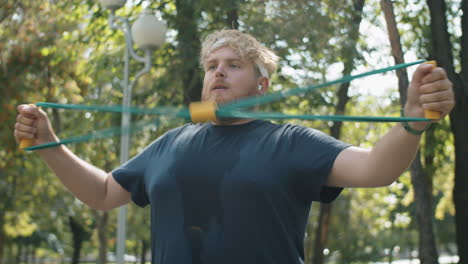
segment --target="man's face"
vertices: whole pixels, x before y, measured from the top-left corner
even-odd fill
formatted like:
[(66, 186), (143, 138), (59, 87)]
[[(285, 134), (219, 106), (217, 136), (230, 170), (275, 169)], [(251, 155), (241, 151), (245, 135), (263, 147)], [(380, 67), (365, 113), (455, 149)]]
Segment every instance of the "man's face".
[(257, 87), (258, 87), (259, 77), (252, 62), (248, 61), (244, 61), (238, 56), (234, 50), (228, 47), (223, 47), (211, 53), (208, 57), (204, 66), (205, 73), (202, 94), (202, 101), (215, 101), (219, 104), (225, 103), (245, 97), (261, 94)]

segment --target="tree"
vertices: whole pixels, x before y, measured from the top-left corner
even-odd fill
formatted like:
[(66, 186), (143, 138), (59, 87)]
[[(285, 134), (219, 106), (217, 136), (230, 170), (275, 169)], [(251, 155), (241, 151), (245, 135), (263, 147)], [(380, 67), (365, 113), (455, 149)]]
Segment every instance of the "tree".
[[(416, 209), (416, 218), (418, 223), (419, 235), (419, 258), (422, 263), (438, 263), (438, 257), (432, 223), (433, 214), (432, 209), (432, 179), (423, 171), (419, 150), (411, 166), (411, 176), (414, 190)], [(400, 40), (400, 36), (398, 31), (392, 2), (388, 0), (380, 0), (381, 6), (384, 13), (387, 24), (388, 32), (391, 45), (392, 55), (396, 64), (404, 63), (404, 58)], [(399, 83), (400, 103), (403, 110), (406, 103), (407, 88), (409, 84), (407, 73), (405, 69), (399, 69), (397, 72)]]
[(177, 18), (175, 22), (175, 25), (178, 32), (177, 38), (179, 42), (178, 48), (179, 54), (180, 75), (182, 79), (184, 95), (184, 102), (186, 105), (192, 101), (200, 101), (202, 83), (200, 67), (199, 66), (199, 51), (201, 46), (198, 25), (198, 20), (201, 12), (196, 8), (197, 6), (194, 1), (188, 0), (176, 0), (175, 4), (177, 11)]
[[(31, 1), (24, 1), (20, 3), (15, 3), (8, 1), (2, 8), (0, 15), (0, 30), (1, 34), (0, 55), (0, 84), (2, 96), (0, 100), (2, 107), (0, 114), (0, 120), (4, 125), (0, 131), (0, 136), (5, 148), (1, 151), (0, 194), (2, 202), (0, 208), (0, 262), (3, 261), (3, 251), (6, 245), (1, 242), (14, 241), (8, 238), (31, 235), (37, 228), (41, 228), (35, 221), (31, 220), (28, 227), (23, 226), (23, 230), (19, 234), (9, 233), (5, 230), (14, 229), (18, 230), (18, 219), (22, 216), (30, 218), (50, 208), (46, 201), (54, 197), (54, 193), (39, 193), (37, 188), (42, 188), (48, 184), (48, 175), (38, 163), (38, 159), (19, 150), (13, 137), (13, 131), (16, 114), (16, 106), (21, 103), (49, 100), (58, 92), (72, 100), (79, 99), (81, 91), (75, 89), (83, 81), (76, 70), (74, 60), (76, 54), (80, 49), (61, 40), (62, 33), (70, 30), (75, 26), (73, 18), (60, 11), (62, 7)], [(34, 207), (34, 202), (43, 203), (42, 206)], [(70, 76), (76, 77), (74, 82), (69, 81)], [(35, 195), (36, 201), (30, 198)]]
[(468, 212), (466, 208), (468, 205), (467, 193), (468, 187), (468, 165), (466, 161), (468, 154), (468, 139), (465, 132), (468, 131), (468, 97), (468, 85), (466, 77), (468, 74), (468, 5), (467, 1), (461, 1), (460, 5), (460, 9), (463, 13), (461, 21), (461, 27), (462, 35), (460, 39), (459, 72), (456, 70), (453, 51), (451, 37), (448, 32), (447, 15), (447, 7), (444, 0), (428, 0), (427, 4), (429, 8), (431, 16), (431, 34), (432, 54), (441, 67), (445, 69), (450, 80), (452, 81), (455, 94), (456, 105), (450, 115), (451, 127), (454, 137), (455, 155), (455, 183), (453, 191), (453, 196), (456, 212), (455, 222), (456, 222), (458, 253), (460, 259), (458, 263), (468, 263), (468, 228), (466, 224), (468, 221)]

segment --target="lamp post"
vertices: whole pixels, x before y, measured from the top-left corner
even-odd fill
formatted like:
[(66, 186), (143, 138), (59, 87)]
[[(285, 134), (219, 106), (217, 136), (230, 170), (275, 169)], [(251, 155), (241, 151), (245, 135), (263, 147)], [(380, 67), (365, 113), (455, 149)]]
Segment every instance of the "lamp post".
[[(121, 17), (115, 15), (115, 11), (120, 8), (125, 4), (126, 0), (100, 0), (102, 6), (106, 9), (110, 10), (109, 22), (111, 30), (119, 29), (123, 31), (126, 43), (125, 47), (123, 80), (119, 80), (123, 90), (123, 101), (122, 105), (124, 109), (131, 107), (131, 99), (132, 89), (140, 77), (144, 74), (149, 72), (151, 68), (151, 55), (156, 48), (163, 44), (165, 40), (166, 26), (147, 10), (144, 11), (131, 27), (128, 19)], [(116, 260), (118, 264), (124, 264), (125, 246), (126, 226), (127, 206), (123, 206), (119, 208), (117, 230), (117, 239)], [(123, 112), (122, 117), (121, 151), (120, 164), (125, 163), (129, 157), (129, 146), (130, 142), (129, 131), (129, 126), (131, 122), (131, 116), (129, 112)], [(144, 68), (139, 71), (131, 81), (129, 78), (129, 66), (130, 56), (136, 60), (144, 63)], [(133, 42), (140, 48), (143, 49), (145, 53), (144, 57), (138, 56), (133, 49)]]

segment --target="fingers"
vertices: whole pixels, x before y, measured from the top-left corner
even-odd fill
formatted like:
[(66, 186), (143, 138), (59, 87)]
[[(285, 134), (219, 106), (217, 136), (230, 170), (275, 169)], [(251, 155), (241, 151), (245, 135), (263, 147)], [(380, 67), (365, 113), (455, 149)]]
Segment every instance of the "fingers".
[(16, 119), (15, 129), (14, 134), (16, 141), (19, 142), (23, 139), (34, 139), (37, 132), (36, 121), (41, 115), (37, 106), (31, 105), (26, 105), (24, 104), (17, 107), (19, 113)]
[(424, 110), (431, 110), (440, 112), (444, 115), (450, 112), (453, 108), (455, 104), (454, 98), (454, 94), (452, 88), (452, 82), (448, 79), (445, 71), (441, 68), (434, 68), (434, 70), (423, 77), (421, 82), (422, 84), (419, 89), (420, 92), (419, 101)]
[(16, 119), (17, 123), (21, 123), (22, 124), (32, 126), (33, 124), (36, 119), (36, 117), (28, 114), (26, 113), (22, 114), (18, 114), (17, 118)]
[(425, 84), (438, 81), (441, 80), (447, 79), (447, 75), (444, 69), (442, 68), (434, 68), (434, 69), (425, 75), (422, 79), (422, 84)]
[(25, 125), (21, 123), (16, 123), (15, 126), (15, 130), (19, 132), (20, 133), (25, 133), (34, 135), (37, 131), (37, 129), (35, 127), (27, 125)]
[(16, 123), (15, 126), (15, 128), (14, 135), (17, 141), (19, 142), (24, 139), (32, 139), (34, 138), (37, 131), (38, 130), (34, 127), (26, 125), (20, 123)]
[(432, 73), (435, 68), (435, 66), (431, 64), (425, 63), (419, 65), (413, 75), (412, 80), (412, 84), (418, 86), (422, 84), (423, 84), (423, 79), (428, 75)]
[(35, 105), (29, 104), (31, 105), (25, 104), (21, 104), (23, 105), (19, 105), (17, 109), (20, 114), (26, 116), (30, 118), (42, 118), (46, 116), (45, 112), (41, 110), (41, 108)]
[(437, 101), (435, 102), (427, 103), (423, 105), (423, 108), (426, 110), (430, 110), (440, 112), (444, 115), (448, 114), (452, 109), (453, 109), (454, 105), (453, 101)]

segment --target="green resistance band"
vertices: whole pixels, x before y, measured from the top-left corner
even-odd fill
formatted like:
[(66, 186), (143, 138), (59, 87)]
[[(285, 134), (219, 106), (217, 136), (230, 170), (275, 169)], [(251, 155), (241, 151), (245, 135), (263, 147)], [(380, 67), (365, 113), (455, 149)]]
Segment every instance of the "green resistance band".
[(335, 121), (362, 122), (424, 122), (431, 121), (431, 119), (422, 118), (400, 117), (383, 117), (361, 116), (328, 115), (308, 115), (286, 114), (274, 112), (255, 112), (233, 111), (218, 111), (217, 116), (224, 118), (238, 118), (261, 119), (269, 119), (282, 120), (289, 119), (312, 120)]
[(140, 114), (157, 115), (172, 116), (183, 117), (190, 117), (187, 109), (183, 107), (162, 106), (154, 108), (147, 108), (127, 107), (107, 105), (86, 105), (70, 104), (66, 104), (43, 102), (39, 102), (34, 105), (47, 108), (66, 109), (76, 110), (95, 111), (105, 112), (124, 113)]
[[(241, 118), (264, 119), (274, 119), (279, 120), (290, 119), (313, 120), (341, 121), (360, 122), (414, 122), (431, 121), (430, 119), (422, 118), (396, 117), (345, 116), (337, 115), (291, 115), (273, 112), (260, 112), (242, 111), (243, 109), (280, 100), (286, 97), (297, 95), (316, 89), (348, 82), (360, 78), (420, 64), (427, 61), (421, 60), (415, 62), (400, 64), (359, 74), (355, 75), (349, 75), (342, 78), (316, 85), (295, 88), (290, 90), (272, 93), (264, 96), (251, 97), (231, 103), (226, 104), (219, 107), (216, 112), (216, 116), (223, 118)], [(64, 104), (40, 102), (35, 104), (42, 107), (67, 109), (124, 113), (172, 116), (183, 118), (190, 120), (190, 113), (188, 109), (183, 107), (175, 107), (165, 106), (153, 108), (142, 108), (130, 107), (126, 108), (119, 106), (85, 105)], [(113, 136), (121, 134), (123, 129), (120, 126), (91, 133), (81, 136), (65, 139), (59, 142), (51, 142), (35, 146), (24, 148), (26, 150), (34, 150), (52, 147), (59, 145), (85, 141), (93, 139)], [(154, 124), (155, 119), (134, 125), (130, 125), (128, 129), (129, 133), (140, 130), (148, 125)]]
[[(325, 115), (291, 115), (273, 112), (246, 112), (233, 110), (229, 111), (227, 110), (219, 111), (218, 109), (217, 115), (221, 118), (241, 118), (264, 119), (288, 120), (292, 119), (311, 120), (342, 121), (355, 122), (413, 122), (430, 121), (430, 119), (422, 118), (400, 117), (382, 117), (360, 116)], [(147, 121), (141, 121), (127, 127), (115, 127), (96, 131), (80, 136), (72, 137), (64, 139), (58, 142), (52, 142), (24, 148), (24, 150), (30, 151), (44, 149), (58, 146), (58, 145), (82, 142), (97, 139), (121, 135), (123, 130), (126, 133), (132, 133), (143, 129), (148, 126), (160, 124), (158, 119)], [(127, 109), (115, 106), (99, 106), (65, 105), (50, 103), (37, 103), (38, 106), (56, 108), (88, 110), (96, 110), (98, 107), (101, 111), (120, 112), (130, 111), (133, 113), (141, 113), (162, 114), (158, 109), (141, 109), (137, 108)], [(190, 114), (183, 108), (178, 111), (168, 113), (174, 116), (186, 118), (190, 118)], [(145, 112), (143, 112), (149, 110), (151, 111)]]
[[(279, 120), (290, 119), (313, 120), (339, 121), (362, 122), (414, 122), (431, 121), (431, 119), (406, 117), (384, 117), (362, 116), (327, 115), (296, 115), (273, 112), (255, 112), (226, 109), (222, 107), (217, 110), (216, 115), (221, 118), (241, 118), (264, 119), (274, 119)], [(185, 108), (168, 107), (146, 108), (138, 108), (134, 107), (130, 108), (123, 108), (119, 106), (84, 105), (80, 105), (64, 104), (39, 102), (35, 104), (40, 107), (66, 109), (103, 111), (124, 113), (125, 112), (154, 115), (160, 115), (173, 116), (183, 118), (190, 120), (190, 112)], [(160, 108), (164, 109), (162, 112)]]
[(338, 84), (345, 83), (349, 82), (353, 80), (369, 76), (395, 70), (419, 64), (426, 62), (425, 60), (421, 60), (415, 62), (400, 64), (388, 67), (367, 72), (355, 75), (350, 75), (331, 81), (320, 84), (303, 87), (299, 87), (285, 91), (281, 91), (272, 93), (266, 95), (251, 97), (231, 103), (222, 106), (222, 109), (234, 109), (249, 108), (254, 106), (268, 103), (280, 100), (286, 97), (302, 94), (309, 91), (316, 89)]
[(148, 126), (152, 125), (159, 126), (159, 119), (155, 119), (148, 121), (141, 121), (124, 127), (118, 126), (97, 131), (92, 132), (84, 135), (64, 139), (58, 142), (50, 142), (42, 144), (24, 148), (24, 150), (30, 151), (44, 149), (58, 146), (63, 144), (67, 144), (80, 142), (109, 137), (123, 134), (128, 134), (136, 132), (141, 130)]

